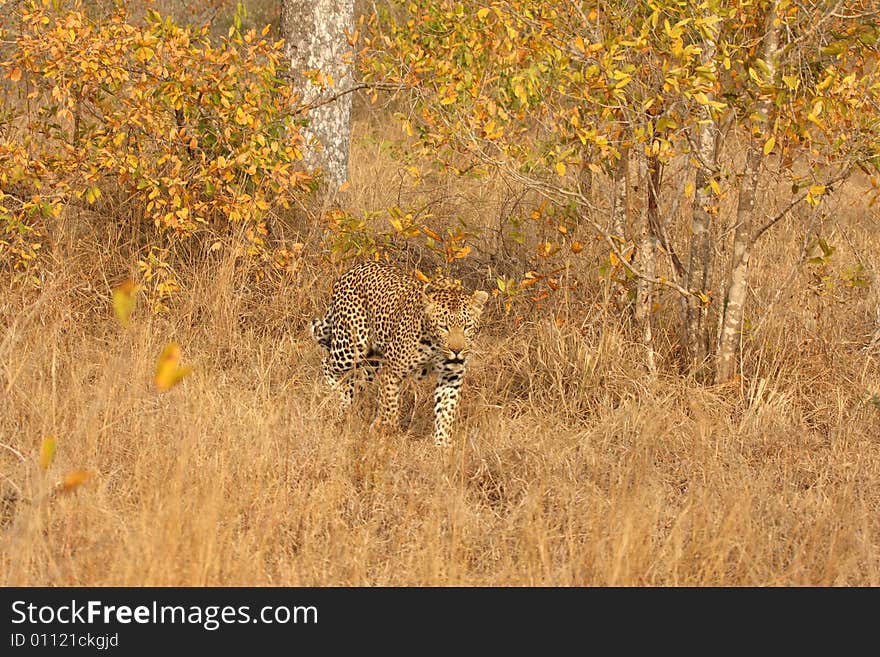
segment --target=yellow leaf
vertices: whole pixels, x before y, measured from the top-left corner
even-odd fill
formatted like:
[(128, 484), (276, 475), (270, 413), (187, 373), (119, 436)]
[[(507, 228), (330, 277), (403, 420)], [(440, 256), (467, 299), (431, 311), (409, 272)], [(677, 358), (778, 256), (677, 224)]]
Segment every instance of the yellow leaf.
[(97, 186), (91, 186), (86, 190), (85, 195), (86, 200), (89, 204), (93, 204), (96, 200), (100, 198), (102, 194), (100, 190)]
[(571, 244), (571, 251), (576, 254), (582, 251), (583, 249), (583, 245), (580, 241), (576, 241)]
[(418, 279), (424, 283), (430, 283), (431, 279), (426, 276), (421, 270), (416, 269), (415, 271), (415, 275)]
[(45, 469), (49, 467), (54, 459), (56, 451), (56, 438), (53, 436), (48, 436), (41, 442), (39, 462), (41, 466)]
[(566, 169), (566, 168), (565, 164), (561, 162), (557, 162), (555, 166), (556, 172), (561, 176), (565, 175)]
[(795, 76), (791, 75), (783, 75), (782, 78), (783, 81), (789, 89), (793, 90), (797, 90), (799, 83), (799, 78)]
[(136, 58), (143, 62), (147, 62), (154, 57), (155, 53), (151, 47), (143, 46), (138, 48), (135, 52)]
[(610, 264), (612, 267), (616, 267), (619, 263), (620, 261), (616, 254), (613, 251), (609, 253), (609, 260)]
[(186, 376), (191, 373), (193, 367), (187, 366), (181, 367), (179, 364), (181, 352), (180, 346), (174, 342), (170, 342), (163, 350), (158, 360), (154, 382), (156, 389), (162, 392), (169, 390), (176, 385)]
[(775, 136), (771, 136), (765, 143), (763, 147), (763, 152), (765, 156), (770, 154), (774, 147), (775, 143)]
[(748, 71), (749, 77), (759, 85), (759, 86), (764, 84), (764, 82), (757, 71), (753, 68), (749, 68)]
[(809, 188), (809, 195), (813, 197), (817, 197), (823, 195), (826, 190), (826, 186), (822, 185), (814, 185)]
[(112, 291), (112, 305), (115, 314), (120, 323), (124, 326), (129, 326), (129, 318), (135, 304), (135, 284), (130, 280), (126, 280)]
[(483, 128), (484, 133), (487, 139), (497, 139), (503, 136), (504, 133), (503, 129), (498, 126), (494, 120), (489, 120)]
[(477, 11), (477, 15), (480, 20), (485, 19), (486, 17), (489, 13), (489, 9), (484, 7)]
[(21, 68), (17, 67), (10, 71), (7, 77), (13, 82), (17, 82), (21, 79), (22, 73)]
[(710, 179), (709, 184), (714, 193), (718, 196), (722, 195), (721, 194), (721, 190), (720, 186), (717, 181), (713, 178), (714, 179)]
[(539, 256), (543, 257), (547, 257), (551, 255), (555, 250), (554, 246), (550, 241), (545, 241), (538, 244), (536, 249)]
[(66, 474), (62, 482), (57, 486), (61, 493), (68, 493), (73, 491), (86, 481), (92, 477), (92, 472), (85, 470), (75, 470)]

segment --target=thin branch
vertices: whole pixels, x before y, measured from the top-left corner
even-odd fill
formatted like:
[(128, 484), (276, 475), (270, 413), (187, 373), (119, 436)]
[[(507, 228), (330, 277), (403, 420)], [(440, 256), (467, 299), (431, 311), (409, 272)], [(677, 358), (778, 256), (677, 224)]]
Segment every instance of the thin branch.
[[(565, 198), (576, 201), (582, 207), (596, 209), (589, 199), (580, 192), (559, 187), (542, 180), (530, 177), (509, 166), (503, 161), (492, 157), (481, 148), (477, 152), (478, 157), (488, 164), (495, 166), (513, 179), (527, 186), (546, 198), (554, 202), (561, 198)], [(619, 249), (612, 235), (604, 228), (592, 219), (587, 219), (587, 222), (605, 242), (629, 273), (638, 278), (655, 285), (669, 288), (687, 297), (693, 297), (702, 300), (706, 297), (701, 290), (689, 290), (676, 282), (665, 278), (648, 276), (633, 266)], [(471, 134), (474, 144), (479, 143), (475, 136)]]
[[(806, 199), (809, 194), (809, 189), (800, 194), (788, 204), (785, 208), (775, 215), (755, 232), (750, 240), (750, 244), (755, 244), (760, 237), (768, 230), (782, 219), (797, 205)], [(828, 187), (841, 181), (848, 177), (852, 169), (851, 163), (835, 177), (825, 182), (823, 186)]]
[[(550, 184), (544, 181), (526, 176), (507, 166), (502, 162), (481, 152), (481, 156), (488, 162), (496, 166), (512, 178), (524, 184), (551, 201), (556, 201), (561, 197), (575, 200), (584, 207), (591, 208), (596, 208), (589, 200), (578, 191), (567, 190)], [(587, 219), (587, 222), (603, 240), (625, 268), (634, 276), (652, 284), (672, 289), (685, 296), (697, 298), (701, 300), (705, 297), (700, 290), (689, 290), (675, 282), (662, 277), (654, 277), (648, 276), (633, 266), (619, 249), (612, 235), (604, 228), (592, 219)]]
[(810, 238), (815, 228), (817, 221), (817, 213), (814, 207), (810, 222), (804, 234), (800, 252), (797, 260), (792, 266), (782, 285), (778, 286), (777, 291), (772, 300), (764, 306), (764, 310), (761, 316), (754, 326), (753, 332), (757, 335), (767, 319), (770, 315), (773, 308), (785, 292), (791, 292), (790, 286), (800, 268), (807, 258), (810, 242)]
[(669, 280), (663, 277), (652, 277), (646, 275), (634, 267), (625, 256), (621, 253), (613, 236), (611, 235), (597, 223), (590, 218), (587, 221), (608, 246), (625, 268), (634, 276), (647, 282), (652, 284), (670, 288), (685, 296), (702, 299), (700, 291), (689, 290), (674, 281)]
[[(686, 269), (677, 254), (668, 236), (666, 229), (666, 223), (652, 213), (649, 217), (649, 221), (653, 223), (653, 229), (660, 245), (670, 258), (676, 278), (680, 281), (685, 280)], [(656, 182), (649, 174), (648, 179), (648, 184), (650, 188), (650, 192), (655, 199), (659, 199), (660, 190), (657, 188), (662, 186), (662, 178)], [(658, 177), (662, 177), (662, 169)]]
[(403, 90), (405, 86), (386, 83), (372, 83), (362, 82), (356, 84), (351, 87), (336, 92), (328, 96), (323, 96), (310, 103), (298, 106), (294, 111), (294, 114), (302, 114), (331, 103), (348, 94), (364, 89), (375, 89), (394, 92)]
[(22, 461), (27, 461), (26, 457), (19, 451), (9, 445), (4, 443), (0, 443), (0, 447), (2, 447), (8, 450), (18, 457)]

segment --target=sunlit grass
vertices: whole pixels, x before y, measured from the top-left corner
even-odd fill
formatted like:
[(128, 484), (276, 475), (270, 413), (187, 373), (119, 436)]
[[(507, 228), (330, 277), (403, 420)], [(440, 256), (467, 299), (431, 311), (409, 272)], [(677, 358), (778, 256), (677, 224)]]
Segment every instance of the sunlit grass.
[[(573, 266), (583, 285), (566, 299), (561, 292), (542, 308), (523, 306), (505, 316), (500, 300), (490, 300), (451, 451), (437, 450), (430, 439), (430, 384), (407, 384), (399, 435), (380, 437), (368, 432), (375, 395), (364, 396), (350, 416), (339, 420), (320, 380), (320, 350), (308, 337), (307, 320), (323, 310), (336, 270), (305, 252), (294, 276), (254, 288), (234, 265), (236, 255), (221, 249), (210, 266), (187, 273), (170, 312), (155, 316), (142, 300), (132, 308), (110, 299), (115, 282), (127, 279), (133, 266), (123, 251), (105, 251), (83, 225), (70, 225), (55, 245), (51, 272), (39, 294), (8, 286), (0, 300), (0, 585), (880, 585), (880, 409), (880, 370), (875, 356), (861, 350), (877, 301), (875, 290), (819, 290), (805, 268), (781, 294), (773, 282), (785, 280), (798, 254), (768, 241), (755, 256), (752, 328), (773, 300), (771, 312), (746, 339), (742, 378), (723, 386), (705, 386), (677, 373), (664, 313), (676, 310), (673, 300), (661, 297), (658, 378), (650, 377), (625, 315), (610, 302), (587, 254)], [(355, 147), (350, 205), (366, 210), (396, 203), (398, 190), (374, 182), (396, 179), (391, 163), (362, 143)], [(840, 203), (846, 234), (836, 236), (841, 267), (880, 246), (862, 211)], [(444, 200), (476, 223), (482, 208), (501, 208), (502, 186), (487, 186), (482, 206), (474, 186)], [(175, 383), (156, 389), (160, 353), (175, 343), (163, 381)]]

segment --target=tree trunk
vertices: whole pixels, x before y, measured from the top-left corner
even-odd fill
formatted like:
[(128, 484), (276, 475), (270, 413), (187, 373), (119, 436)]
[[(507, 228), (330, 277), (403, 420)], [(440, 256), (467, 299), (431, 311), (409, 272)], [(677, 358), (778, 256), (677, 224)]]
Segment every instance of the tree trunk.
[[(690, 240), (689, 261), (685, 282), (686, 289), (706, 293), (710, 288), (710, 277), (712, 261), (713, 228), (712, 217), (718, 210), (718, 202), (709, 184), (717, 169), (717, 151), (718, 131), (708, 107), (704, 107), (704, 123), (698, 126), (696, 150), (697, 169), (695, 174), (692, 219), (692, 232)], [(709, 352), (710, 334), (707, 315), (708, 304), (693, 295), (686, 298), (686, 347), (690, 372), (696, 372), (705, 362)], [(716, 43), (714, 37), (703, 40), (702, 65), (711, 67), (716, 51)], [(714, 94), (707, 93), (709, 100), (714, 100)]]
[[(353, 31), (354, 15), (354, 0), (281, 0), (281, 30), (286, 42), (286, 52), (298, 82), (301, 104), (314, 107), (308, 112), (308, 125), (303, 131), (306, 142), (304, 162), (309, 168), (321, 168), (330, 187), (334, 192), (348, 177), (348, 164), (350, 137), (351, 93), (344, 93), (328, 103), (327, 99), (351, 87), (354, 79), (352, 48), (348, 42), (346, 32)], [(332, 81), (332, 86), (313, 85), (314, 72), (320, 72), (323, 81)]]
[[(644, 276), (650, 279), (656, 278), (657, 230), (659, 219), (658, 195), (659, 189), (660, 164), (656, 156), (651, 155), (646, 158), (641, 155), (640, 168), (644, 170), (643, 179), (645, 180), (646, 200), (639, 228), (639, 239), (637, 257), (637, 267)], [(656, 373), (656, 361), (653, 342), (652, 324), (653, 298), (653, 283), (640, 277), (637, 282), (635, 310), (634, 317), (646, 350), (646, 359), (650, 373)]]
[(611, 206), (611, 222), (610, 231), (612, 235), (620, 240), (618, 245), (622, 246), (626, 238), (627, 212), (627, 187), (629, 163), (629, 146), (622, 146), (620, 154), (620, 158), (613, 176)]
[[(767, 130), (771, 124), (770, 115), (773, 110), (773, 97), (763, 90), (756, 105), (754, 132), (761, 137), (752, 136), (746, 160), (746, 166), (741, 180), (731, 270), (728, 283), (716, 365), (715, 382), (719, 383), (729, 380), (735, 374), (741, 331), (744, 306), (746, 300), (748, 284), (748, 269), (753, 241), (754, 208), (761, 163), (763, 159), (763, 145), (768, 137)], [(768, 84), (772, 83), (776, 75), (780, 24), (775, 23), (778, 0), (771, 3), (767, 16), (762, 57), (768, 68)]]
[[(617, 243), (619, 250), (624, 256), (628, 256), (627, 232), (630, 146), (621, 147), (620, 157), (613, 175), (612, 184), (610, 234)], [(630, 303), (630, 290), (626, 282), (616, 282), (612, 293), (617, 309), (624, 310)]]

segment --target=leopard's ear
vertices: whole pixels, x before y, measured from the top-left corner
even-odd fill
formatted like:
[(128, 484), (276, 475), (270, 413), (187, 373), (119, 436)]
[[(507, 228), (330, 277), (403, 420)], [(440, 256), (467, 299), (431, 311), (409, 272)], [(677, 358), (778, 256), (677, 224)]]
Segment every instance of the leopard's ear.
[(426, 283), (422, 289), (422, 300), (423, 308), (425, 313), (429, 313), (433, 310), (435, 301), (433, 299), (430, 295), (431, 289), (431, 283)]
[(487, 292), (482, 290), (476, 290), (472, 295), (472, 300), (474, 308), (479, 312), (481, 312), (489, 296)]

